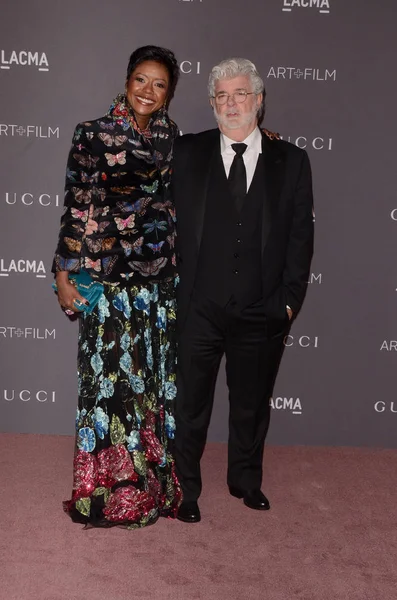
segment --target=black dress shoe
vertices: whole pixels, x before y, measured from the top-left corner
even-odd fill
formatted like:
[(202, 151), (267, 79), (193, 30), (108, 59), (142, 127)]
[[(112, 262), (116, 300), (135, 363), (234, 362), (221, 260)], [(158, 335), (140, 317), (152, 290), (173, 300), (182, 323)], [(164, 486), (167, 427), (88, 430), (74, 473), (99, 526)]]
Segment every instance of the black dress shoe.
[(201, 521), (201, 516), (199, 508), (197, 502), (193, 501), (189, 502), (183, 502), (179, 508), (177, 515), (177, 519), (184, 522), (189, 523), (195, 523)]
[(270, 504), (268, 500), (261, 490), (259, 489), (245, 491), (245, 492), (236, 487), (230, 486), (229, 491), (231, 495), (237, 498), (242, 498), (245, 505), (250, 508), (256, 510), (270, 510)]

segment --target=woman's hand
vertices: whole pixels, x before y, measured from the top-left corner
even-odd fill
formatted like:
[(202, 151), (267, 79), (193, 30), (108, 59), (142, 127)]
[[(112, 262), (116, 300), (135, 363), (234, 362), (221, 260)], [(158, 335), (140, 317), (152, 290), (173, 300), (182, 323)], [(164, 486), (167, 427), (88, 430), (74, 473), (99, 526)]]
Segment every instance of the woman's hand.
[(71, 284), (68, 278), (69, 273), (67, 271), (63, 271), (56, 274), (56, 281), (58, 292), (58, 301), (62, 309), (69, 315), (75, 312), (81, 312), (74, 304), (75, 301), (79, 302), (83, 304), (88, 304), (87, 300), (79, 294), (75, 286)]
[(262, 128), (263, 133), (271, 140), (276, 139), (276, 140), (280, 140), (280, 136), (279, 133), (273, 132), (265, 128)]
[(92, 204), (91, 205), (89, 211), (88, 220), (85, 231), (85, 235), (87, 236), (97, 231), (98, 227), (98, 223), (94, 220), (93, 219), (94, 208)]

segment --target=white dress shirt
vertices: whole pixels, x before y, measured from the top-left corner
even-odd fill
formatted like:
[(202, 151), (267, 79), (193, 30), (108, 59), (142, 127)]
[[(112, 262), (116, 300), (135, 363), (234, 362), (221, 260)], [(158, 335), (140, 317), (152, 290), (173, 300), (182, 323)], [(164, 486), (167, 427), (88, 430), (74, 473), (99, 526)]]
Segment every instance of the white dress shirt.
[[(259, 128), (257, 126), (243, 142), (248, 146), (243, 155), (243, 158), (246, 171), (247, 183), (247, 193), (252, 182), (257, 164), (258, 158), (262, 151), (262, 135)], [(221, 132), (221, 153), (226, 174), (226, 177), (229, 177), (230, 169), (235, 156), (235, 152), (231, 146), (233, 144), (237, 142), (229, 138)]]

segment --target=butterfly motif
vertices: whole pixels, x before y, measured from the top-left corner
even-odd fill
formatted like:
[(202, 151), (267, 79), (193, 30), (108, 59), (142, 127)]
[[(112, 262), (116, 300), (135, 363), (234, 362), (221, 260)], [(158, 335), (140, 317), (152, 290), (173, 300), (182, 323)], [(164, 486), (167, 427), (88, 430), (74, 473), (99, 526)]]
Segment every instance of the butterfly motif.
[(88, 211), (81, 211), (72, 207), (71, 209), (71, 213), (73, 217), (73, 218), (83, 220), (81, 221), (86, 222), (88, 218)]
[(83, 154), (74, 153), (73, 156), (80, 166), (81, 165), (90, 168), (94, 168), (99, 159), (99, 157), (94, 157), (89, 155), (87, 156), (81, 155)]
[(134, 226), (135, 222), (135, 216), (136, 215), (132, 214), (130, 216), (125, 219), (124, 219), (117, 217), (114, 218), (116, 224), (119, 231), (123, 231), (126, 229), (130, 229)]
[(66, 173), (66, 177), (69, 181), (74, 182), (76, 182), (76, 178), (75, 178), (77, 174), (77, 171), (73, 171), (68, 168), (67, 167)]
[(116, 204), (122, 212), (134, 212), (140, 214), (144, 213), (146, 208), (151, 201), (151, 198), (141, 198), (133, 203), (125, 203), (120, 202)]
[(169, 213), (174, 223), (175, 221), (176, 223), (176, 212), (175, 207), (170, 207), (169, 209)]
[(127, 172), (122, 172), (118, 171), (120, 172), (115, 173), (114, 172), (111, 176), (116, 178), (117, 176), (117, 178), (123, 176), (127, 174)]
[(76, 187), (71, 187), (72, 191), (74, 195), (76, 202), (81, 203), (87, 204), (91, 202), (91, 190), (89, 189), (84, 189)]
[(123, 135), (118, 135), (114, 136), (108, 133), (100, 133), (99, 132), (98, 137), (106, 146), (110, 147), (113, 145), (120, 146), (128, 140), (127, 136)]
[(126, 195), (130, 195), (132, 191), (134, 191), (136, 188), (132, 186), (126, 186), (122, 187), (111, 187), (111, 191), (119, 194)]
[(160, 171), (161, 175), (164, 176), (169, 170), (170, 172), (170, 166), (167, 164), (163, 166)]
[(86, 173), (87, 172), (81, 171), (81, 181), (85, 183), (97, 183), (98, 181), (100, 172), (98, 171), (96, 172), (92, 175), (91, 176)]
[(137, 171), (134, 173), (141, 178), (146, 180), (149, 179), (153, 179), (153, 178), (157, 173), (157, 168), (153, 169), (149, 172)]
[(156, 276), (160, 271), (166, 264), (168, 260), (165, 256), (151, 261), (132, 261), (128, 263), (134, 271), (138, 271), (142, 276), (147, 277), (152, 276), (150, 275)]
[(166, 240), (168, 243), (170, 247), (170, 248), (174, 248), (175, 244), (175, 238), (176, 236), (174, 232), (172, 235), (167, 236)]
[(109, 153), (105, 153), (105, 156), (107, 160), (108, 165), (110, 166), (114, 166), (117, 164), (123, 165), (126, 164), (126, 152), (125, 150), (115, 155)]
[(86, 237), (85, 241), (88, 247), (91, 252), (96, 253), (102, 251), (107, 251), (111, 249), (114, 245), (116, 241), (115, 237), (110, 238), (98, 239), (93, 239), (89, 237)]
[(82, 245), (80, 241), (69, 237), (64, 237), (64, 241), (69, 250), (74, 252), (78, 252), (78, 254), (81, 250)]
[(141, 255), (142, 253), (142, 247), (144, 239), (143, 236), (142, 236), (132, 243), (122, 240), (120, 240), (120, 243), (124, 250), (124, 252), (126, 256), (130, 256), (133, 251), (137, 254)]
[(94, 133), (92, 132), (86, 132), (86, 135), (87, 139), (92, 140), (94, 136)]
[(98, 228), (98, 232), (103, 233), (106, 228), (110, 225), (110, 221), (103, 221), (99, 223)]
[(143, 224), (143, 228), (147, 231), (145, 232), (148, 233), (155, 231), (166, 231), (167, 227), (167, 222), (162, 220), (163, 221), (159, 221), (155, 218), (152, 222)]
[(115, 123), (106, 123), (103, 121), (99, 121), (99, 126), (103, 129), (113, 131), (115, 128)]
[(80, 260), (79, 258), (71, 259), (65, 259), (58, 255), (56, 255), (55, 258), (55, 263), (58, 271), (74, 271), (78, 268), (80, 264)]
[(141, 143), (139, 140), (131, 139), (130, 139), (127, 141), (136, 147), (136, 148), (140, 148), (142, 144)]
[(108, 275), (111, 271), (114, 265), (117, 261), (118, 260), (118, 256), (108, 256), (110, 257), (103, 258), (102, 261), (103, 268), (105, 275)]
[(163, 203), (159, 202), (155, 203), (152, 205), (154, 209), (161, 211), (168, 212), (169, 209), (173, 206), (171, 201), (167, 200), (167, 201)]
[(85, 267), (89, 269), (94, 269), (96, 272), (100, 272), (101, 270), (101, 259), (96, 260), (94, 261), (87, 257), (85, 257), (85, 262), (84, 260)]
[(153, 184), (147, 186), (142, 184), (141, 186), (140, 186), (142, 190), (148, 193), (154, 193), (157, 191), (158, 187), (158, 181), (154, 181)]
[(146, 246), (150, 248), (154, 253), (160, 253), (162, 247), (165, 242), (166, 241), (161, 241), (157, 243), (147, 243)]
[(151, 155), (149, 151), (139, 150), (140, 149), (136, 149), (132, 150), (132, 153), (136, 158), (144, 160), (149, 163), (152, 163), (153, 161)]
[(81, 128), (77, 128), (75, 131), (73, 139), (73, 141), (79, 141), (80, 138), (83, 131), (83, 129)]
[(99, 198), (102, 202), (105, 200), (106, 196), (106, 190), (103, 188), (94, 188), (93, 190), (93, 194)]
[(121, 119), (117, 119), (116, 123), (120, 126), (121, 126), (124, 131), (127, 131), (130, 127), (130, 125), (128, 121)]

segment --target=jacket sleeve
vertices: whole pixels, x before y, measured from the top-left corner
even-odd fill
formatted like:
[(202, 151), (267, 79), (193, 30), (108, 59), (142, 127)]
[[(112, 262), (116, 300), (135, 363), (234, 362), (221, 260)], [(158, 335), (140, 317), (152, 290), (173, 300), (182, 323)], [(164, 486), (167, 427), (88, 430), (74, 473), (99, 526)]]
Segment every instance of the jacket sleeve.
[(98, 181), (99, 171), (95, 169), (98, 158), (93, 156), (91, 141), (92, 133), (88, 132), (85, 124), (79, 124), (75, 130), (71, 149), (69, 153), (67, 164), (65, 189), (64, 210), (62, 217), (58, 243), (52, 267), (52, 272), (62, 271), (79, 272), (82, 245), (92, 197), (93, 187)]
[(311, 167), (307, 153), (303, 150), (301, 165), (294, 196), (292, 224), (287, 249), (286, 261), (283, 273), (283, 282), (285, 291), (286, 303), (295, 313), (299, 311), (304, 299), (307, 287), (313, 250), (314, 227), (313, 222), (313, 201)]

